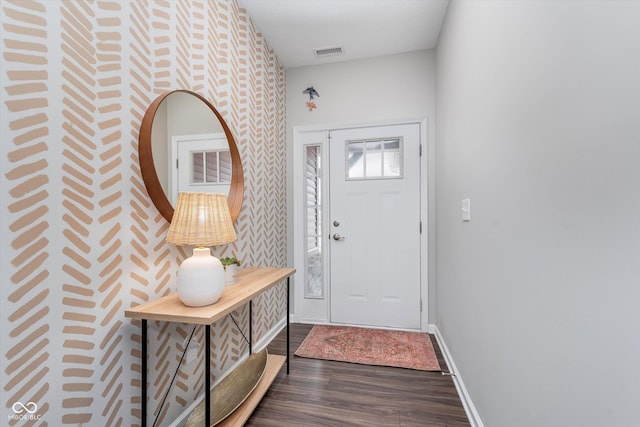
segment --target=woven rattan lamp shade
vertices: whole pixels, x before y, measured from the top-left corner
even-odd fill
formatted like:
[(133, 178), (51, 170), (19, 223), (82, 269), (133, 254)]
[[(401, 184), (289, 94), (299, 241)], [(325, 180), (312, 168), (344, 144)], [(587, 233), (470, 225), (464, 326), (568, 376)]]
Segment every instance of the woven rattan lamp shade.
[(237, 240), (225, 194), (181, 192), (178, 196), (178, 200), (166, 240), (169, 244), (182, 245), (188, 245), (208, 247), (230, 243)]

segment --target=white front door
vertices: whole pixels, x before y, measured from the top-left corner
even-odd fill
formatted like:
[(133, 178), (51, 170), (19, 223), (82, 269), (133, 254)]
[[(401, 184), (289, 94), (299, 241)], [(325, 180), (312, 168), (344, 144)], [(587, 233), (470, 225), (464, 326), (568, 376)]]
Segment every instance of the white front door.
[(360, 325), (410, 329), (421, 329), (420, 239), (420, 128), (419, 124), (402, 124), (330, 131), (330, 213), (329, 217), (330, 241), (330, 306), (331, 322)]

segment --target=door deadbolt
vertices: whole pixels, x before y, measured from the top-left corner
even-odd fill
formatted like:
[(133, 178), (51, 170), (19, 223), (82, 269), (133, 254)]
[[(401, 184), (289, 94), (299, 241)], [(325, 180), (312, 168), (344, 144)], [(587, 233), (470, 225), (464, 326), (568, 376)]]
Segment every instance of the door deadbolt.
[(341, 224), (336, 220), (333, 221), (333, 226), (336, 227), (337, 227)]

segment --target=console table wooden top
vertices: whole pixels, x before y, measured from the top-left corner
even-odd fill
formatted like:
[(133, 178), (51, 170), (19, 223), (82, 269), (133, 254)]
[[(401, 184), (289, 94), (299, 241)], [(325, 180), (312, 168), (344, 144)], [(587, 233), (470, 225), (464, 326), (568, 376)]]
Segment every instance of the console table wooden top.
[(248, 267), (239, 270), (237, 284), (226, 286), (221, 297), (216, 303), (201, 307), (188, 307), (181, 302), (175, 292), (166, 296), (137, 306), (125, 311), (125, 317), (161, 321), (208, 325), (213, 323), (272, 287), (282, 280), (294, 274), (296, 269), (288, 268)]

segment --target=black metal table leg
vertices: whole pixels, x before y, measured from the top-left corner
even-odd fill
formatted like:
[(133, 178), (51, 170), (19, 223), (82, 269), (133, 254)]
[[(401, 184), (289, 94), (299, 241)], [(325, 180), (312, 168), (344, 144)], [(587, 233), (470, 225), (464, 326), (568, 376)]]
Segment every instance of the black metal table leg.
[(286, 372), (289, 376), (289, 364), (290, 342), (290, 330), (289, 326), (290, 322), (289, 316), (290, 318), (289, 302), (290, 304), (290, 279), (291, 278), (287, 277), (287, 281), (286, 304), (286, 319), (287, 317), (286, 326), (286, 333), (287, 337), (286, 350), (286, 360), (287, 368)]
[(249, 348), (249, 354), (252, 354), (252, 300), (250, 300), (249, 303), (249, 338), (248, 342)]
[(211, 425), (210, 421), (211, 417), (210, 396), (211, 392), (210, 375), (210, 343), (211, 339), (210, 336), (210, 332), (211, 326), (207, 324), (205, 327), (205, 389), (205, 427), (209, 427)]
[(147, 350), (147, 320), (142, 318), (141, 331), (141, 348), (142, 353), (141, 356), (141, 426), (146, 427), (147, 419)]

